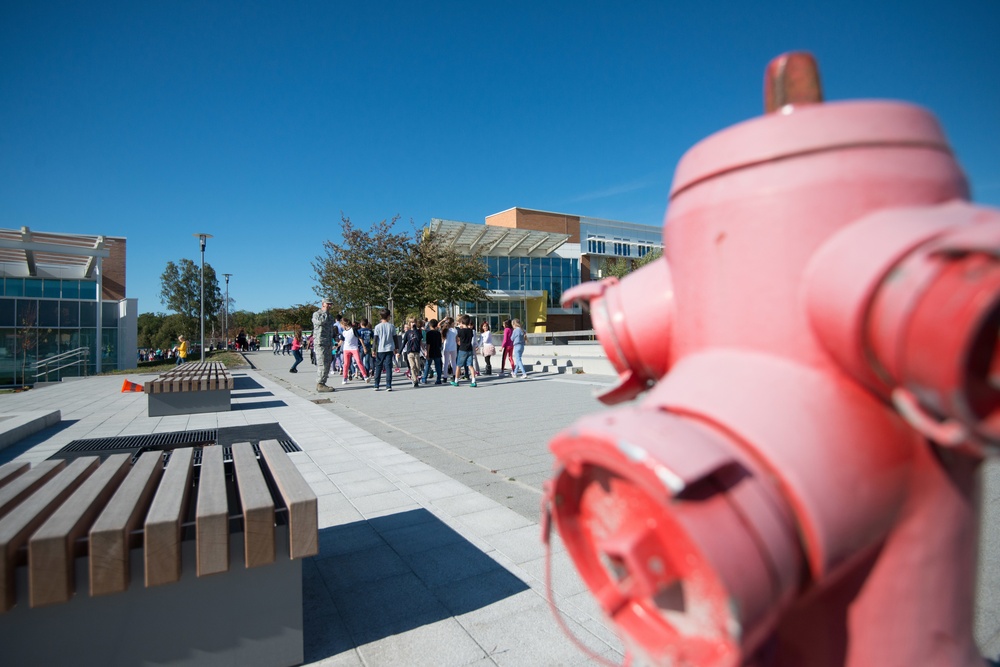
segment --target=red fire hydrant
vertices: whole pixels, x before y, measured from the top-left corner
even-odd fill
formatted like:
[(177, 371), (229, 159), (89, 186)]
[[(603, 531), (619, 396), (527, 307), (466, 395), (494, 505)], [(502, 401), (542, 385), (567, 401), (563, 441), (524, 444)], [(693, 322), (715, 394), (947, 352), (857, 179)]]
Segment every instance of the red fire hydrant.
[(595, 328), (622, 381), (602, 399), (616, 403), (650, 391), (638, 402), (580, 420), (551, 441), (558, 467), (545, 501), (571, 557), (632, 655), (644, 663), (664, 665), (790, 667), (983, 666), (972, 632), (978, 518), (976, 473), (982, 458), (1000, 443), (1000, 392), (989, 377), (1000, 325), (1000, 211), (969, 205), (967, 183), (933, 115), (920, 108), (896, 102), (862, 101), (822, 104), (816, 65), (808, 54), (788, 54), (771, 62), (766, 79), (767, 114), (711, 136), (689, 150), (677, 168), (665, 222), (665, 257), (623, 279), (582, 285), (566, 293), (563, 302), (588, 301)]

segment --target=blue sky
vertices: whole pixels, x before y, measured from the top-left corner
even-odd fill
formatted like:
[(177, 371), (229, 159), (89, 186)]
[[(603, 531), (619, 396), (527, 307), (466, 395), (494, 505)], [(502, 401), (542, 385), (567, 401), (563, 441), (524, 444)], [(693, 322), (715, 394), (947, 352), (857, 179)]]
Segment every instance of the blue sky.
[(127, 295), (139, 299), (140, 312), (166, 310), (158, 299), (160, 274), (168, 260), (199, 259), (195, 232), (211, 232), (205, 259), (219, 271), (235, 274), (229, 288), (238, 308), (260, 310), (314, 301), (312, 262), (325, 240), (338, 238), (341, 211), (363, 226), (399, 213), (402, 225), (425, 224), (433, 217), (480, 222), (489, 214), (517, 206), (651, 224), (661, 223), (674, 168), (684, 151), (709, 134), (761, 113), (763, 71), (769, 59), (787, 50), (809, 50), (819, 58), (827, 99), (889, 98), (913, 101), (937, 113), (981, 203), (1000, 206), (1000, 0), (795, 2), (336, 2), (1, 2), (0, 12), (0, 227), (128, 237)]

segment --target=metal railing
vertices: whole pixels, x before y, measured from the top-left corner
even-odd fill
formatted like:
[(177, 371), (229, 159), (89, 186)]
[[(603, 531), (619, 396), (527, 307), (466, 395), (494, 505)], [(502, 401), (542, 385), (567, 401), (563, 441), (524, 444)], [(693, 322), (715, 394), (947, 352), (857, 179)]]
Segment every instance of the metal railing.
[(52, 373), (58, 373), (67, 368), (76, 367), (83, 367), (83, 376), (88, 375), (90, 349), (86, 347), (80, 347), (69, 351), (40, 360), (33, 366), (35, 381), (49, 381), (48, 376)]
[(588, 330), (566, 331), (531, 333), (527, 333), (527, 343), (533, 345), (544, 345), (548, 344), (557, 345), (561, 345), (568, 344), (572, 342), (591, 342), (596, 341), (596, 334), (594, 329)]

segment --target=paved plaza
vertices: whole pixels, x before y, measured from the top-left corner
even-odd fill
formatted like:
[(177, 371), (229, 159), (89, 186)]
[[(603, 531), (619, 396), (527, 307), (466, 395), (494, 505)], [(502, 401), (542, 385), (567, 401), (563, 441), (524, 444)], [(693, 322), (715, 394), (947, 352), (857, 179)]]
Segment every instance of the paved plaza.
[[(122, 376), (90, 378), (0, 397), (0, 415), (59, 408), (63, 421), (0, 452), (0, 463), (16, 459), (38, 462), (75, 439), (278, 423), (304, 451), (290, 455), (319, 497), (320, 554), (305, 561), (303, 571), (306, 665), (533, 666), (596, 664), (563, 634), (547, 605), (538, 514), (543, 482), (553, 474), (548, 439), (582, 415), (605, 409), (592, 395), (613, 382), (612, 377), (593, 375), (533, 375), (524, 381), (485, 375), (474, 390), (469, 384), (413, 387), (401, 373), (394, 376), (393, 392), (374, 391), (373, 385), (330, 377), (335, 393), (317, 394), (315, 370), (307, 358), (296, 375), (288, 372), (293, 359), (267, 350), (246, 355), (253, 368), (235, 371), (232, 412), (148, 418), (144, 393), (120, 394)], [(622, 647), (556, 539), (552, 553), (554, 599), (569, 628), (590, 650), (616, 663), (623, 660)], [(985, 654), (995, 657), (1000, 650), (1000, 541), (992, 527), (1000, 520), (1000, 473), (993, 462), (986, 467), (977, 636)]]

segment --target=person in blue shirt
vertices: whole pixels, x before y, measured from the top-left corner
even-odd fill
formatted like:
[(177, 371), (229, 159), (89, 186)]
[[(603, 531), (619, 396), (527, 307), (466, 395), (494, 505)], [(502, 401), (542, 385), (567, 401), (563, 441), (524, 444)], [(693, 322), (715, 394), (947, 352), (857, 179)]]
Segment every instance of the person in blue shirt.
[(514, 367), (513, 372), (514, 378), (518, 377), (519, 371), (522, 378), (527, 378), (527, 374), (524, 368), (522, 358), (526, 342), (526, 334), (522, 328), (518, 319), (513, 319), (511, 323), (513, 327), (511, 335), (511, 341), (513, 348)]

